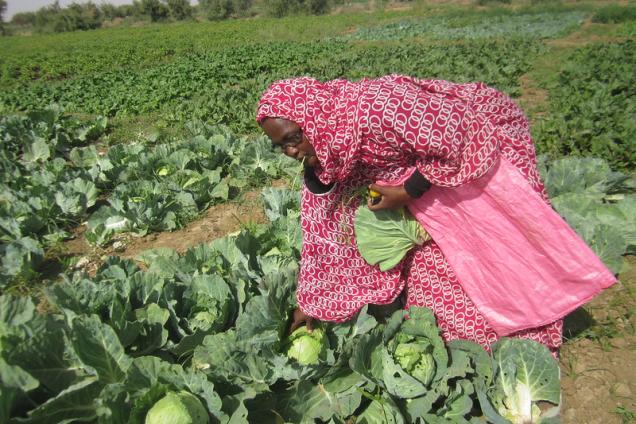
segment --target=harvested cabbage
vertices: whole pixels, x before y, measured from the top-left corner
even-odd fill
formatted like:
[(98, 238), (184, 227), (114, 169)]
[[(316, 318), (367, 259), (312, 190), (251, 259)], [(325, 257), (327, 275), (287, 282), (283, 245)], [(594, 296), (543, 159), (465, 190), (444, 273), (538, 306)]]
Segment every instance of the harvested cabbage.
[(396, 266), (411, 248), (417, 245), (421, 245), (428, 240), (430, 240), (430, 236), (416, 219), (404, 208), (397, 210), (384, 210), (373, 212), (365, 205), (361, 205), (357, 210), (354, 223), (357, 247), (365, 261), (372, 265), (379, 265), (380, 271), (386, 271)]

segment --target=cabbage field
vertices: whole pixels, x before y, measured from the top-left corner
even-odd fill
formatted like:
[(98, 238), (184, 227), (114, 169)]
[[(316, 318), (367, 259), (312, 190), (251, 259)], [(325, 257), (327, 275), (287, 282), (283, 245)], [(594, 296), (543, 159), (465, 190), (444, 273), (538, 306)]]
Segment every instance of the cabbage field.
[[(331, 424), (414, 423), (627, 423), (636, 421), (636, 273), (636, 24), (634, 6), (602, 2), (514, 2), (510, 5), (494, 2), (421, 2), (359, 6), (328, 16), (161, 24), (60, 34), (0, 37), (0, 252), (0, 423), (327, 423)], [(269, 83), (281, 78), (308, 74), (320, 79), (373, 77), (391, 73), (461, 81), (482, 81), (509, 94), (528, 112), (539, 155), (539, 168), (554, 207), (619, 278), (621, 282), (566, 318), (564, 344), (559, 362), (542, 346), (527, 340), (502, 338), (489, 353), (470, 341), (443, 342), (431, 311), (423, 308), (382, 312), (367, 306), (351, 322), (335, 325), (322, 322), (309, 334), (304, 327), (289, 335), (301, 246), (299, 215), (301, 165), (273, 150), (254, 122), (256, 102)], [(219, 225), (222, 213), (232, 224)]]

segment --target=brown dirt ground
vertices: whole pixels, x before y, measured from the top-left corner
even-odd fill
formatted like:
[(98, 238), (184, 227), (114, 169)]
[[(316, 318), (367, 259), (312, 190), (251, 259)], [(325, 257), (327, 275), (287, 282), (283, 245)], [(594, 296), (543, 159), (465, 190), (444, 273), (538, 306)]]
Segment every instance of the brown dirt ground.
[[(608, 289), (587, 305), (566, 320), (566, 334), (568, 326), (573, 331), (585, 331), (565, 342), (561, 352), (562, 387), (563, 403), (561, 411), (564, 424), (615, 424), (636, 422), (636, 257), (627, 257), (632, 269), (620, 275), (621, 282)], [(621, 409), (625, 411), (631, 411), (631, 416), (618, 413)]]

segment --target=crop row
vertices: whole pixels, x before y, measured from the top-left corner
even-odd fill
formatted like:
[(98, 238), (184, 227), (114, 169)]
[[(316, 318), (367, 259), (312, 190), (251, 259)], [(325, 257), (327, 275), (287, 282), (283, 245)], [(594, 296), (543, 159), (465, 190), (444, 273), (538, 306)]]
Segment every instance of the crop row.
[(96, 244), (105, 244), (115, 233), (124, 231), (144, 234), (150, 231), (162, 231), (180, 228), (212, 204), (236, 197), (244, 188), (263, 184), (293, 169), (282, 155), (275, 154), (264, 139), (250, 140), (236, 137), (224, 130), (197, 123), (188, 124), (190, 135), (176, 141), (155, 145), (139, 143), (121, 144), (101, 152), (91, 143), (107, 129), (105, 117), (85, 124), (63, 116), (60, 109), (50, 108), (23, 117), (11, 116), (0, 119), (0, 138), (4, 141), (0, 153), (2, 175), (0, 213), (3, 258), (0, 274), (0, 290), (15, 281), (30, 279), (44, 259), (45, 248), (69, 237), (68, 231), (88, 218), (87, 240)]
[(633, 169), (636, 159), (636, 77), (636, 42), (630, 41), (608, 44), (595, 44), (578, 49), (568, 56), (564, 63), (563, 68), (555, 80), (546, 87), (549, 92), (550, 113), (538, 120), (533, 128), (538, 150), (556, 157), (571, 155), (600, 157), (608, 160), (614, 169)]
[(309, 41), (338, 34), (353, 25), (382, 21), (407, 14), (404, 12), (378, 12), (370, 14), (346, 14), (317, 17), (297, 16), (291, 18), (275, 19), (259, 18), (257, 26), (243, 20), (229, 20), (211, 23), (192, 21), (185, 23), (151, 25), (139, 27), (105, 29), (50, 35), (39, 35), (7, 37), (0, 37), (0, 86), (6, 88), (19, 84), (30, 83), (36, 80), (51, 81), (78, 77), (110, 70), (131, 69), (138, 71), (146, 68), (181, 60), (188, 55), (208, 53), (233, 47), (256, 43), (264, 46), (270, 42), (293, 40)]
[(191, 55), (181, 60), (140, 71), (127, 69), (103, 72), (58, 82), (41, 82), (15, 87), (0, 93), (0, 110), (11, 111), (45, 107), (51, 103), (60, 104), (70, 112), (123, 116), (135, 115), (158, 111), (163, 119), (171, 123), (183, 123), (193, 119), (201, 119), (207, 122), (227, 125), (235, 131), (243, 133), (255, 129), (253, 114), (260, 94), (273, 80), (302, 75), (310, 75), (323, 80), (343, 77), (353, 79), (379, 76), (392, 73), (401, 73), (423, 78), (439, 78), (461, 81), (482, 80), (513, 95), (519, 93), (517, 78), (529, 70), (533, 59), (542, 48), (540, 43), (529, 41), (474, 42), (454, 45), (394, 44), (361, 45), (335, 41), (307, 43), (275, 43), (267, 45), (247, 45), (204, 54)]
[(560, 13), (548, 12), (502, 15), (487, 15), (452, 16), (448, 17), (440, 16), (435, 16), (417, 20), (412, 19), (386, 25), (366, 28), (360, 28), (355, 32), (342, 38), (357, 40), (399, 40), (415, 37), (422, 37), (435, 40), (460, 40), (502, 38), (517, 38), (521, 39), (546, 38), (556, 38), (564, 36), (580, 26), (587, 14), (581, 11), (565, 11)]

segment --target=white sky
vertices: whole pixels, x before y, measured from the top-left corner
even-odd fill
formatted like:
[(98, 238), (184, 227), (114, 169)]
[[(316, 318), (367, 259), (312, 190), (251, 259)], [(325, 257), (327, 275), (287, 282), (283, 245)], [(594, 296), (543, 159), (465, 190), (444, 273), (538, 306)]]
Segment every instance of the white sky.
[[(4, 21), (9, 21), (15, 13), (29, 11), (34, 11), (42, 7), (52, 4), (55, 0), (7, 0), (7, 10), (4, 16)], [(93, 0), (93, 3), (97, 4), (106, 3), (110, 3), (114, 5), (132, 4), (132, 0)], [(85, 3), (85, 0), (60, 0), (60, 5), (64, 7), (74, 2), (79, 3)], [(190, 3), (194, 5), (198, 1), (191, 1)]]

